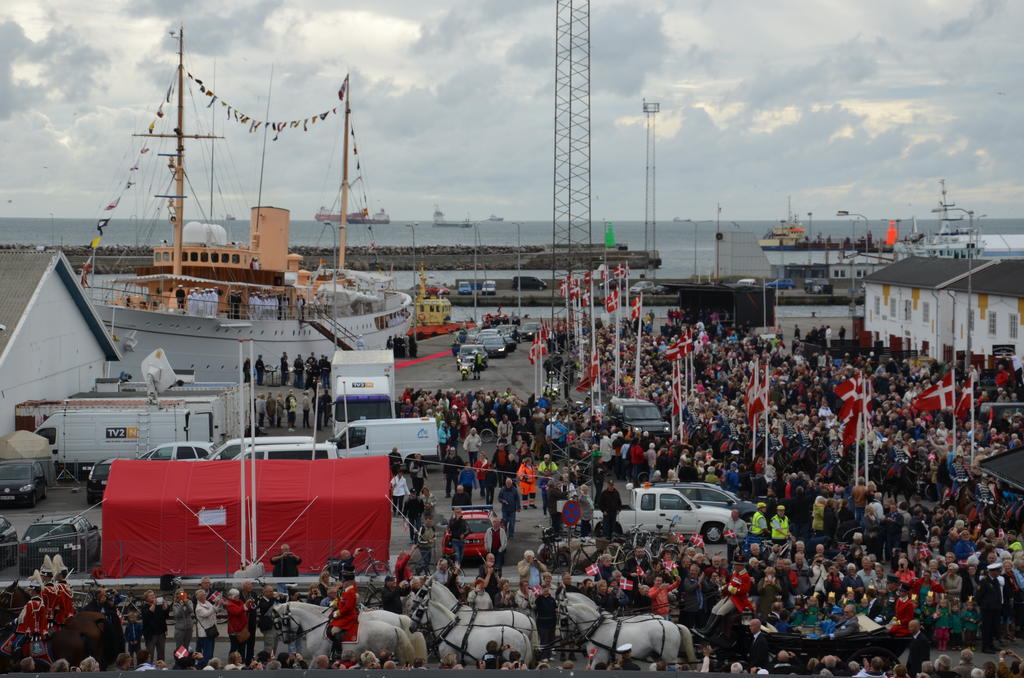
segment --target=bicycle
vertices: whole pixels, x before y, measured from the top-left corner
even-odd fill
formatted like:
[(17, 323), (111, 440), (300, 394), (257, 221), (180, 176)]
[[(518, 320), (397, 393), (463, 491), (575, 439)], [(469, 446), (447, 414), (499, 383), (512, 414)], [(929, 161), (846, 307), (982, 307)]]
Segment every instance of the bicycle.
[(379, 583), (381, 575), (386, 575), (390, 573), (390, 567), (388, 562), (379, 560), (374, 557), (372, 548), (357, 548), (354, 553), (354, 558), (358, 559), (360, 553), (367, 553), (367, 557), (354, 564), (354, 575), (366, 577), (363, 587), (368, 591), (364, 597), (363, 604), (367, 607), (381, 607), (384, 585)]

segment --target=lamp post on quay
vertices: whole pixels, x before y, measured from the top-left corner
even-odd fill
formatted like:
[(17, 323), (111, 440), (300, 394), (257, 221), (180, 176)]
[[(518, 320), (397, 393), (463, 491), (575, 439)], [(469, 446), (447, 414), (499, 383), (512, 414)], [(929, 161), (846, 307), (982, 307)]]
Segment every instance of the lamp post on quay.
[(702, 220), (696, 221), (688, 218), (683, 221), (688, 223), (692, 223), (694, 228), (693, 249), (693, 275), (695, 279), (699, 279), (697, 268), (697, 226), (700, 224), (708, 224), (714, 222), (711, 220)]

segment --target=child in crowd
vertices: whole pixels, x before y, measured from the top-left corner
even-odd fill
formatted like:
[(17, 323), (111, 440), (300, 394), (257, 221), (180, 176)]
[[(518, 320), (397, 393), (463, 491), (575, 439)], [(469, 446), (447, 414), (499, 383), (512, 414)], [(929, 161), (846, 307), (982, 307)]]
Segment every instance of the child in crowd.
[(136, 658), (137, 652), (141, 649), (143, 640), (143, 628), (136, 611), (130, 611), (128, 614), (128, 620), (124, 627), (124, 636), (129, 654), (132, 656), (133, 662)]
[(973, 651), (976, 647), (977, 634), (980, 622), (980, 611), (975, 602), (973, 596), (968, 598), (966, 605), (961, 616), (963, 624), (963, 645)]
[(951, 630), (950, 628), (952, 616), (951, 609), (945, 595), (941, 594), (933, 614), (935, 621), (934, 639), (938, 650), (943, 653), (949, 649)]

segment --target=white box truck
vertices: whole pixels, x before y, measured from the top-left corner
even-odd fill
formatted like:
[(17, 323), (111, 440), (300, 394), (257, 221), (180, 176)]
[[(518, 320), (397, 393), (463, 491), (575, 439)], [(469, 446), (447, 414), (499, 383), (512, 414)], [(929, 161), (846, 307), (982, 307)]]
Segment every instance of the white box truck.
[(395, 392), (394, 357), (391, 350), (371, 350), (353, 351), (337, 350), (332, 358), (331, 381), (335, 405), (333, 413), (336, 427), (348, 421), (386, 419), (395, 417)]
[(422, 454), (424, 458), (436, 457), (438, 453), (438, 440), (436, 419), (429, 417), (408, 418), (371, 419), (339, 423), (338, 434), (333, 442), (337, 445), (339, 458), (386, 456), (396, 447), (403, 459), (416, 453)]
[[(107, 408), (72, 408), (52, 413), (34, 432), (48, 441), (53, 460), (79, 478), (85, 478), (94, 463), (109, 458), (135, 458), (139, 454), (165, 442), (192, 439), (188, 435), (196, 430), (196, 422), (191, 411), (181, 401), (174, 407), (156, 407), (131, 401), (120, 401)], [(205, 416), (201, 416), (201, 428), (205, 431)], [(205, 435), (198, 438), (205, 440)]]

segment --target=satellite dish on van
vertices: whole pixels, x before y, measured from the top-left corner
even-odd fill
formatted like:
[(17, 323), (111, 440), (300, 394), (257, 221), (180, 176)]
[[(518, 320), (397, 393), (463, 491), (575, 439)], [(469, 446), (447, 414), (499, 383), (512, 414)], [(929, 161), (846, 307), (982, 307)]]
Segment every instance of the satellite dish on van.
[(177, 376), (166, 357), (164, 349), (157, 348), (142, 361), (141, 366), (143, 377), (147, 385), (147, 389), (151, 400), (155, 400), (159, 392), (176, 385), (182, 385), (182, 381), (178, 380)]

